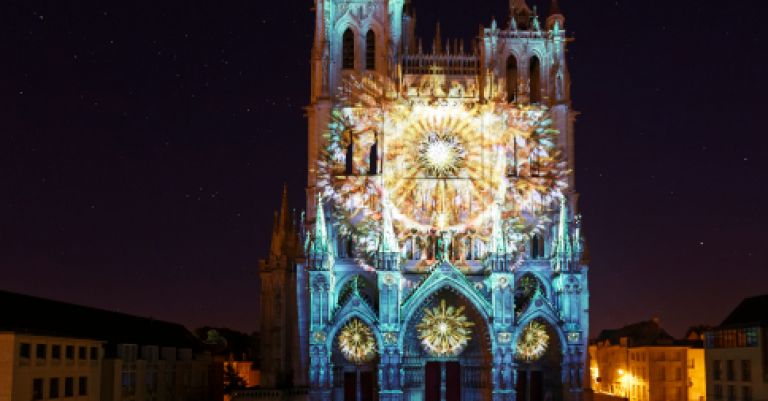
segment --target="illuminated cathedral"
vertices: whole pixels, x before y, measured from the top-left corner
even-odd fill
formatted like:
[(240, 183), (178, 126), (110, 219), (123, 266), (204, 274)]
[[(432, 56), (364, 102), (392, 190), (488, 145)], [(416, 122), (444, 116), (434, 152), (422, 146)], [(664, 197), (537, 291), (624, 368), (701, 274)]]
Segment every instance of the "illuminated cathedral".
[(311, 103), (306, 109), (308, 120), (307, 214), (290, 215), (285, 192), (281, 211), (276, 214), (270, 256), (260, 264), (262, 291), (262, 380), (264, 388), (305, 388), (312, 401), (568, 401), (580, 399), (585, 384), (588, 328), (587, 258), (574, 185), (574, 134), (566, 54), (565, 19), (554, 0), (543, 17), (523, 0), (510, 0), (509, 19), (482, 27), (471, 44), (442, 38), (439, 27), (433, 40), (426, 46), (415, 35), (415, 17), (407, 0), (315, 0), (315, 42), (312, 49)]

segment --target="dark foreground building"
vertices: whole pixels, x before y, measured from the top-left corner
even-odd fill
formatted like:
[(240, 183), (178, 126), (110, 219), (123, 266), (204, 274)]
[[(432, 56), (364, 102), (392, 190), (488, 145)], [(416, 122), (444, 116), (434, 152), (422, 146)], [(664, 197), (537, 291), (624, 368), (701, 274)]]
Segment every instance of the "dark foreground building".
[(744, 299), (726, 318), (719, 326), (706, 333), (705, 340), (707, 371), (707, 401), (763, 401), (768, 400), (768, 294)]
[(52, 399), (98, 400), (105, 401), (221, 401), (221, 390), (222, 372), (198, 339), (182, 325), (24, 295), (0, 291), (0, 401), (22, 401)]

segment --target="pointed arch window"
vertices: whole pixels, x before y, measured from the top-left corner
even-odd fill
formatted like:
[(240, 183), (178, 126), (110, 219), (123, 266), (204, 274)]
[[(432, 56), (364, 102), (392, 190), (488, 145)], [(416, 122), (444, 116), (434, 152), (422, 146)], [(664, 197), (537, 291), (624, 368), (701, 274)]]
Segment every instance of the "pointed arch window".
[(515, 102), (517, 97), (518, 81), (518, 65), (516, 57), (514, 55), (510, 55), (507, 60), (507, 99), (509, 103)]
[(343, 33), (342, 44), (342, 69), (354, 69), (355, 59), (355, 53), (354, 32), (349, 28)]
[(373, 30), (369, 30), (366, 36), (366, 70), (376, 70), (376, 36)]
[(530, 103), (541, 103), (541, 68), (539, 58), (536, 56), (532, 56), (530, 60), (530, 72), (529, 76), (530, 80)]

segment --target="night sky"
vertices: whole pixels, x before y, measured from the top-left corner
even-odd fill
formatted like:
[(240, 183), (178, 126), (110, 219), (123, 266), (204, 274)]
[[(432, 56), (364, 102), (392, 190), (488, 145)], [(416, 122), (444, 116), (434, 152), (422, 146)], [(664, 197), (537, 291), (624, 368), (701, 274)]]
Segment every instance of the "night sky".
[[(184, 323), (190, 328), (217, 324), (247, 331), (258, 329), (257, 261), (267, 253), (273, 210), (278, 206), (282, 184), (288, 182), (292, 206), (303, 209), (306, 163), (306, 121), (302, 115), (309, 96), (309, 60), (313, 22), (310, 0), (154, 1), (5, 1), (0, 11), (0, 289), (24, 293)], [(742, 297), (768, 292), (768, 157), (765, 120), (768, 103), (766, 2), (738, 3), (701, 1), (560, 0), (569, 32), (577, 39), (570, 47), (574, 107), (581, 112), (577, 125), (577, 185), (590, 253), (591, 332), (657, 316), (672, 334), (681, 336), (688, 325), (720, 322)], [(430, 44), (435, 20), (441, 19), (444, 36), (471, 38), (493, 15), (506, 22), (507, 0), (415, 0), (420, 35)]]

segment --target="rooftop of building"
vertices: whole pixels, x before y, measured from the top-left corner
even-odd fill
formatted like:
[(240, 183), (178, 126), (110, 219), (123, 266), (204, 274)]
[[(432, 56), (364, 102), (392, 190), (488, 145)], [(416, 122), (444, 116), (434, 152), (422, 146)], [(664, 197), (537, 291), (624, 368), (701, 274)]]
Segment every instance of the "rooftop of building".
[(759, 326), (763, 327), (768, 326), (768, 294), (744, 298), (739, 304), (723, 321), (718, 328), (754, 327)]
[(664, 346), (678, 346), (701, 347), (703, 343), (699, 340), (683, 339), (676, 339), (660, 326), (658, 319), (652, 319), (647, 321), (643, 321), (627, 325), (617, 329), (608, 329), (602, 330), (598, 336), (591, 342), (599, 344), (622, 345), (622, 339), (626, 339), (626, 346), (631, 347)]
[(193, 334), (182, 325), (133, 315), (20, 294), (0, 290), (0, 308), (2, 312), (0, 320), (0, 331), (12, 332), (33, 335), (99, 340), (104, 341), (109, 345), (124, 344), (151, 345), (163, 347), (188, 348), (195, 350), (202, 350), (202, 344)]

